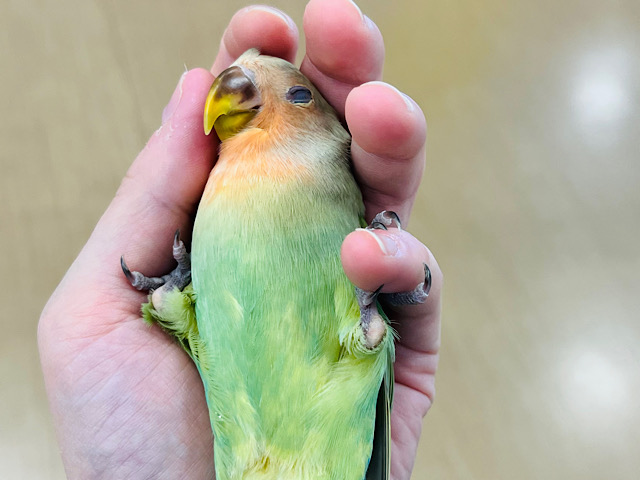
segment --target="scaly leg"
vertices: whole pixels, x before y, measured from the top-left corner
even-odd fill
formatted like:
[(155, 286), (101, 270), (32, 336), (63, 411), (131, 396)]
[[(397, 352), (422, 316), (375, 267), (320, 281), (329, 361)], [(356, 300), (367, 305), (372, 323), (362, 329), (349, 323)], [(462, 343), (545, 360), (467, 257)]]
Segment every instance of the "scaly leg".
[(142, 273), (135, 271), (130, 271), (125, 262), (123, 257), (121, 257), (121, 266), (125, 275), (134, 288), (144, 291), (151, 291), (154, 295), (154, 305), (155, 303), (155, 292), (162, 288), (163, 293), (174, 289), (183, 290), (191, 281), (191, 269), (190, 256), (184, 244), (180, 238), (179, 229), (174, 236), (173, 252), (173, 256), (177, 263), (177, 267), (170, 273), (161, 277), (146, 277)]
[(377, 298), (382, 286), (373, 292), (368, 292), (356, 287), (356, 296), (360, 309), (360, 327), (364, 335), (364, 339), (365, 347), (370, 350), (376, 348), (385, 336), (387, 324), (383, 317), (379, 313), (377, 305)]
[(136, 271), (130, 271), (122, 257), (121, 264), (123, 272), (134, 288), (150, 292), (148, 303), (142, 304), (141, 310), (143, 319), (149, 323), (157, 323), (168, 333), (175, 338), (178, 342), (197, 363), (203, 347), (200, 342), (195, 313), (195, 294), (191, 285), (191, 271), (190, 256), (177, 230), (174, 238), (173, 247), (173, 256), (177, 263), (177, 267), (170, 273), (161, 277), (147, 277)]
[(424, 265), (425, 278), (423, 282), (417, 285), (414, 290), (407, 292), (389, 293), (383, 294), (384, 300), (390, 304), (396, 306), (421, 304), (427, 299), (431, 286), (431, 273), (429, 268), (425, 262)]
[[(356, 287), (356, 294), (360, 310), (360, 325), (364, 335), (366, 347), (372, 349), (378, 346), (384, 337), (386, 330), (386, 322), (378, 310), (377, 301), (379, 296), (393, 306), (422, 304), (427, 299), (431, 286), (431, 272), (425, 262), (424, 266), (425, 278), (413, 291), (393, 293), (381, 293), (383, 285), (373, 292), (367, 292)], [(396, 229), (401, 229), (401, 223), (398, 215), (392, 211), (384, 211), (377, 214), (367, 228), (373, 230), (379, 229), (386, 230), (393, 225)]]

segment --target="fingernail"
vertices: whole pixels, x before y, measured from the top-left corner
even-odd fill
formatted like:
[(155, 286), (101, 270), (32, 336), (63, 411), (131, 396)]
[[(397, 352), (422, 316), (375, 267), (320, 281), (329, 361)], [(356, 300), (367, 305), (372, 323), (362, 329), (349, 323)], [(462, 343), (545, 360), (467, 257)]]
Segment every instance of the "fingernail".
[(374, 84), (383, 86), (392, 90), (399, 96), (401, 97), (407, 107), (407, 111), (412, 112), (415, 110), (415, 102), (408, 96), (399, 90), (395, 87), (385, 82), (379, 81), (371, 81), (366, 84)]
[(178, 83), (177, 87), (175, 89), (169, 102), (164, 109), (162, 113), (162, 124), (164, 125), (171, 117), (175, 112), (178, 106), (182, 96), (182, 83), (188, 72), (189, 71), (185, 71), (181, 76)]
[(357, 11), (363, 22), (364, 23), (366, 24), (366, 20), (365, 17), (360, 8), (353, 0), (349, 0), (349, 1)]
[(377, 231), (363, 228), (359, 228), (355, 231), (362, 231), (367, 233), (373, 237), (376, 241), (382, 252), (385, 256), (394, 256), (398, 251), (398, 245), (395, 236), (392, 234), (378, 234)]
[(245, 9), (245, 11), (254, 11), (256, 10), (265, 12), (276, 16), (285, 21), (290, 28), (297, 28), (295, 24), (291, 18), (283, 12), (275, 8), (269, 6), (263, 5), (253, 5), (255, 6), (250, 6)]
[(351, 3), (358, 13), (360, 17), (363, 24), (369, 29), (374, 30), (375, 26), (374, 22), (367, 16), (363, 14), (361, 9), (360, 8), (353, 0), (349, 0), (350, 4)]
[(374, 23), (368, 16), (364, 15), (363, 16), (364, 23), (367, 28), (374, 31), (375, 25)]

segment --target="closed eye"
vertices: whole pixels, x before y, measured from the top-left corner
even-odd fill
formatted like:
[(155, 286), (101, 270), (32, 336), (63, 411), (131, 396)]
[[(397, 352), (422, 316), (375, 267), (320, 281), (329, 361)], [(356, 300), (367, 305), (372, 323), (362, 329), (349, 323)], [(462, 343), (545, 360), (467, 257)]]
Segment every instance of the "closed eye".
[(286, 99), (290, 102), (294, 104), (307, 104), (311, 102), (313, 98), (311, 91), (307, 88), (303, 86), (297, 85), (290, 88), (286, 95)]

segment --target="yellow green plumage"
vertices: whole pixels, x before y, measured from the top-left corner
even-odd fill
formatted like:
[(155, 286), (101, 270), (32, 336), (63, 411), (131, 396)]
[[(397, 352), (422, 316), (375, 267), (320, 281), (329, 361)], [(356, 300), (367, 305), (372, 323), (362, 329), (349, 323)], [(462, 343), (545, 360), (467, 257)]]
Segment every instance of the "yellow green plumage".
[[(259, 94), (260, 106), (252, 108), (246, 92), (233, 101), (245, 109), (238, 113), (227, 107), (226, 117), (211, 119), (209, 129), (232, 132), (221, 145), (219, 159), (210, 175), (194, 224), (191, 258), (192, 285), (182, 292), (175, 290), (166, 295), (162, 309), (147, 306), (146, 315), (177, 336), (196, 363), (203, 379), (212, 424), (217, 480), (355, 480), (388, 478), (389, 408), (394, 349), (392, 330), (386, 323), (375, 347), (367, 347), (356, 293), (340, 264), (340, 247), (347, 234), (361, 226), (364, 210), (361, 196), (349, 165), (349, 136), (328, 104), (304, 76), (288, 62), (249, 51), (236, 62), (234, 75), (247, 76)], [(377, 448), (367, 476), (376, 428)], [(306, 96), (291, 87), (304, 87), (312, 94), (310, 103)], [(237, 114), (245, 115), (242, 128), (238, 128)]]

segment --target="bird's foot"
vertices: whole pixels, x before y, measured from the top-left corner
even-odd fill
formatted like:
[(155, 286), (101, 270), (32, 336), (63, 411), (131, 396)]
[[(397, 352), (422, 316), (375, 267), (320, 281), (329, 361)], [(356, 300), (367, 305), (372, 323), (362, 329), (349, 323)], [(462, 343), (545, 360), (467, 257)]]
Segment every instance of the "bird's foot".
[[(373, 292), (368, 292), (356, 287), (356, 294), (361, 313), (360, 322), (367, 348), (372, 349), (378, 346), (384, 337), (386, 330), (386, 322), (378, 311), (377, 302), (378, 297), (393, 306), (413, 305), (422, 303), (427, 299), (431, 286), (432, 279), (429, 267), (424, 263), (424, 280), (409, 292), (381, 293), (384, 284)], [(379, 229), (386, 230), (393, 225), (396, 228), (401, 229), (401, 223), (398, 215), (392, 211), (384, 211), (377, 214), (367, 228), (373, 230)]]
[(407, 292), (388, 293), (382, 294), (385, 301), (393, 306), (414, 305), (424, 303), (428, 297), (432, 282), (430, 270), (426, 263), (423, 263), (425, 276), (424, 281), (417, 285), (414, 290)]
[(139, 290), (152, 292), (152, 301), (156, 309), (162, 304), (162, 297), (163, 293), (174, 289), (183, 290), (191, 281), (191, 269), (190, 256), (184, 244), (180, 238), (179, 229), (175, 234), (173, 246), (173, 256), (178, 265), (173, 271), (168, 274), (161, 277), (147, 277), (141, 273), (136, 271), (131, 271), (127, 266), (122, 256), (121, 259), (121, 266), (125, 275), (133, 287)]
[(378, 310), (377, 302), (377, 298), (383, 286), (380, 286), (375, 292), (368, 292), (356, 287), (356, 296), (360, 309), (360, 327), (364, 336), (364, 345), (367, 349), (372, 350), (376, 348), (381, 342), (386, 334), (387, 328), (386, 322)]
[(372, 221), (368, 226), (367, 229), (372, 230), (378, 229), (387, 230), (394, 222), (397, 229), (402, 229), (400, 219), (396, 212), (392, 211), (386, 211), (386, 210), (377, 214)]
[[(431, 273), (429, 268), (425, 262), (424, 267), (425, 274), (424, 281), (417, 285), (415, 289), (409, 292), (387, 293), (381, 294), (383, 299), (390, 304), (395, 306), (420, 304), (424, 302), (428, 296), (431, 286)], [(395, 223), (396, 228), (401, 229), (401, 222), (399, 217), (394, 211), (382, 211), (376, 215), (367, 228), (371, 230), (379, 229), (386, 230)]]

